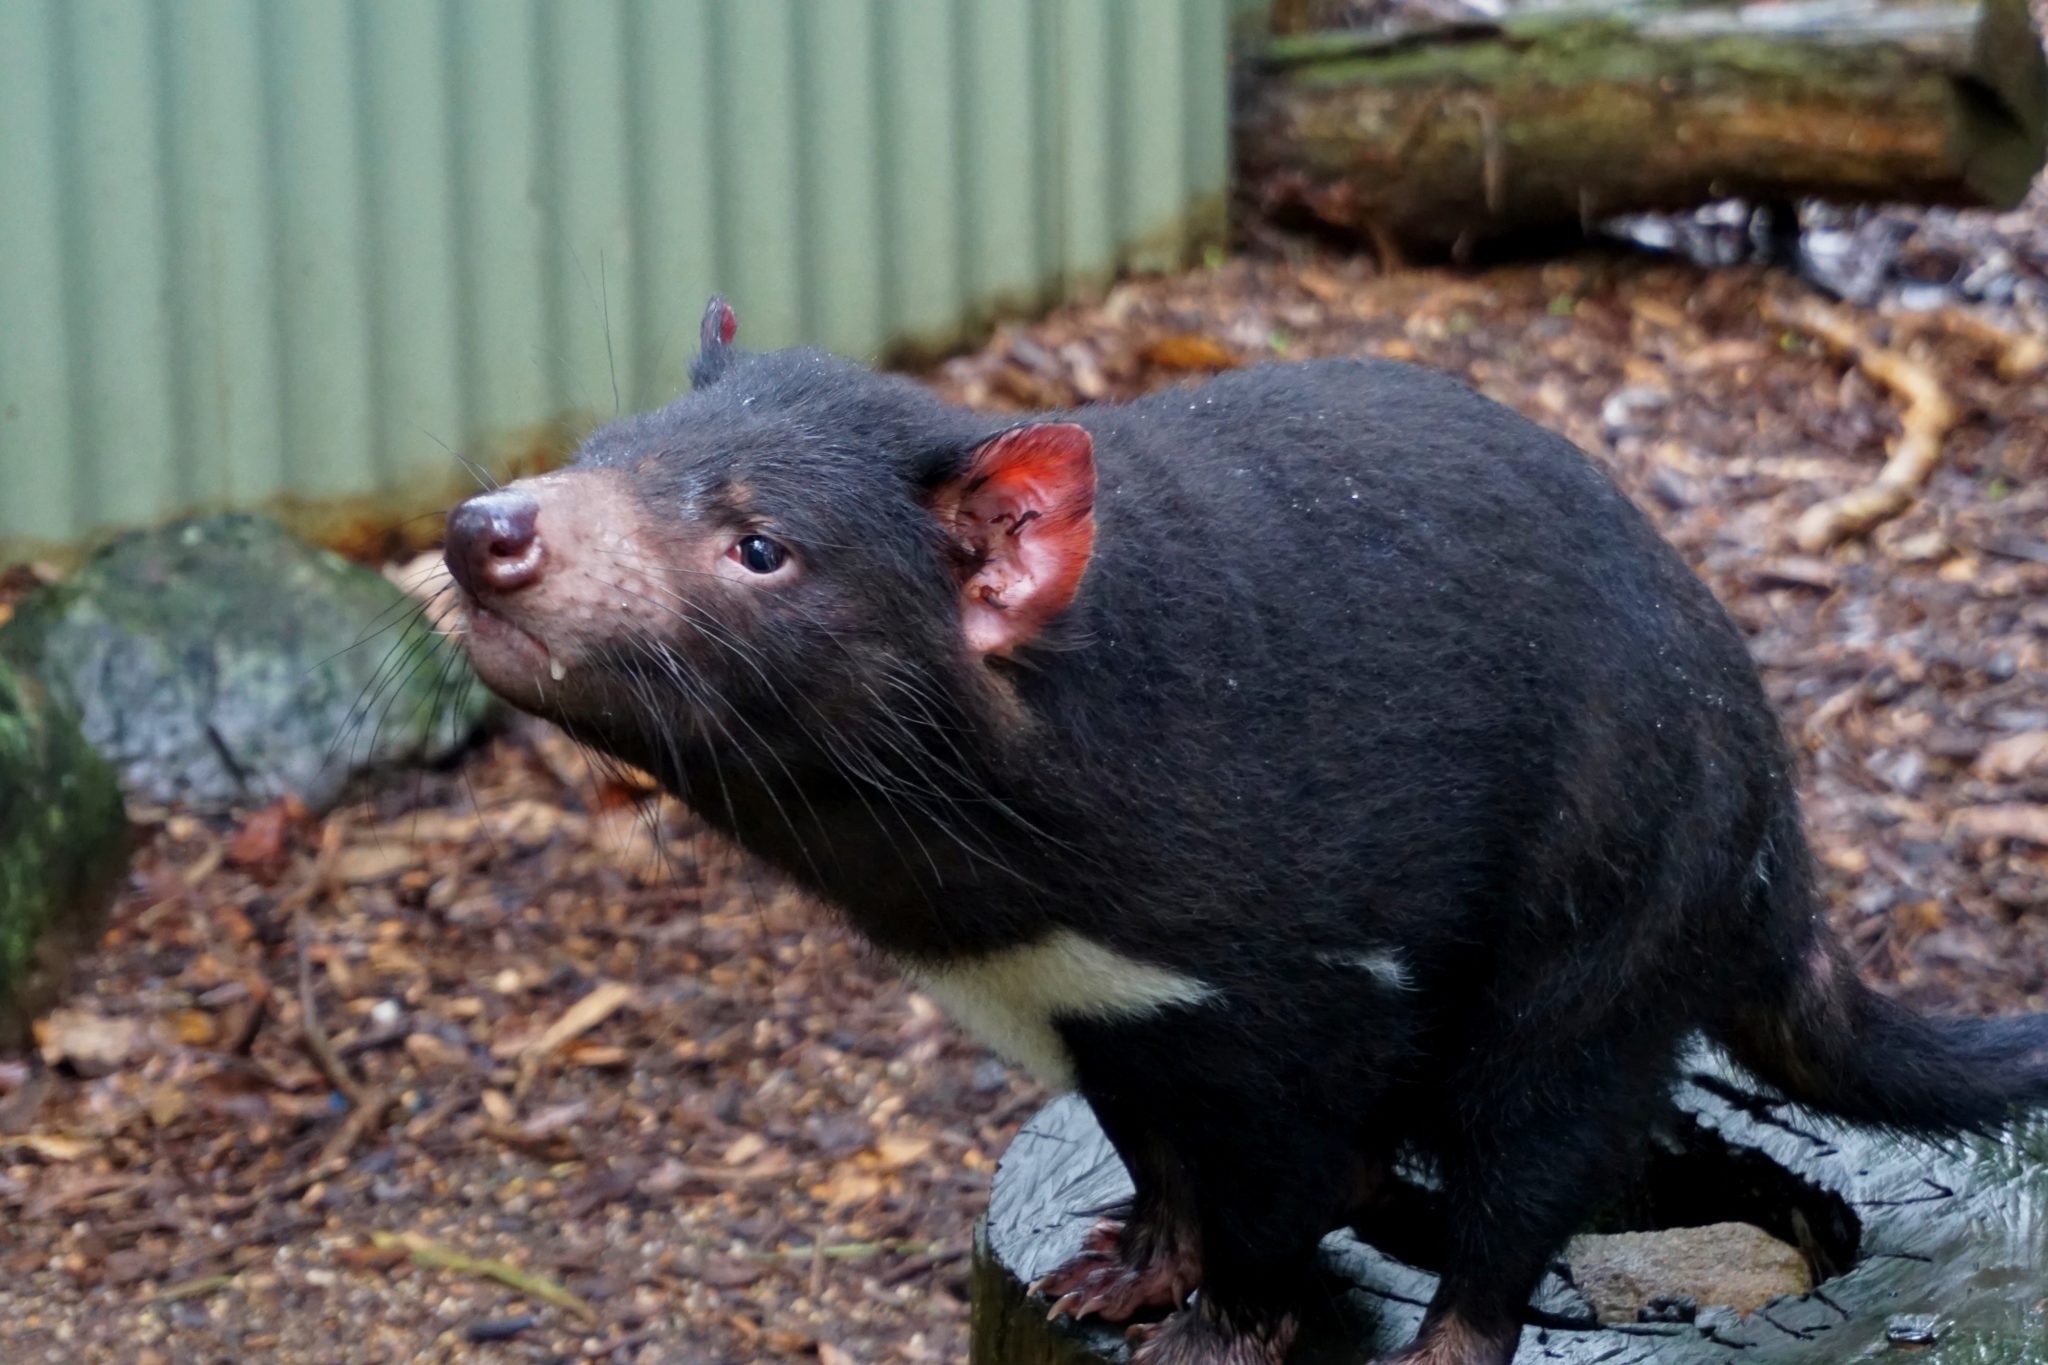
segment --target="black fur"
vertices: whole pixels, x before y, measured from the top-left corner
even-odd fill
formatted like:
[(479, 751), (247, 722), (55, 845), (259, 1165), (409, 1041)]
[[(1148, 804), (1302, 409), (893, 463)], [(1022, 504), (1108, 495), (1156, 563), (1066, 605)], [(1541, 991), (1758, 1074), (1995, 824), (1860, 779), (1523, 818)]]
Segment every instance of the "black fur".
[(606, 665), (641, 701), (626, 714), (559, 714), (572, 731), (655, 770), (711, 822), (832, 904), (886, 952), (927, 964), (1034, 939), (1059, 926), (1211, 984), (1217, 1000), (1137, 1020), (1061, 1022), (1081, 1086), (1139, 1181), (1140, 1218), (1193, 1235), (1209, 1320), (1277, 1341), (1319, 1235), (1346, 1217), (1398, 1147), (1432, 1156), (1446, 1182), (1445, 1265), (1427, 1359), (1503, 1360), (1541, 1268), (1638, 1145), (1691, 1031), (1705, 1030), (1792, 1098), (1855, 1120), (1932, 1134), (1996, 1123), (2017, 1107), (2048, 1103), (2048, 1027), (2041, 1019), (1948, 1023), (1918, 1017), (1863, 988), (1829, 944), (1813, 891), (1787, 751), (1738, 633), (1701, 583), (1602, 473), (1571, 444), (1438, 374), (1389, 363), (1328, 362), (1257, 369), (1129, 404), (1059, 415), (1094, 434), (1099, 535), (1078, 599), (1045, 639), (1013, 661), (972, 660), (961, 646), (955, 557), (924, 501), (1001, 422), (944, 405), (919, 388), (810, 351), (749, 355), (709, 335), (694, 394), (594, 436), (582, 460), (626, 471), (653, 521), (766, 530), (795, 547), (805, 571), (778, 593), (694, 596), (658, 638), (622, 638)]

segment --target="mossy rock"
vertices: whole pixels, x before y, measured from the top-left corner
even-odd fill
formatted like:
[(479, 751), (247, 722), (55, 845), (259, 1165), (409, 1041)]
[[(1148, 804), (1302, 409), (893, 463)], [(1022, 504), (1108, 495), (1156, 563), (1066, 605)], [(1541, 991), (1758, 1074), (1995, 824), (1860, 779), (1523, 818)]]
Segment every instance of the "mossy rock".
[[(1705, 1293), (1679, 1319), (1604, 1325), (1561, 1262), (1531, 1304), (1516, 1361), (1577, 1365), (1820, 1365), (1911, 1356), (1927, 1365), (2048, 1365), (2048, 1117), (2034, 1115), (2001, 1135), (1935, 1144), (1901, 1140), (1827, 1121), (1775, 1101), (1719, 1059), (1701, 1055), (1676, 1093), (1673, 1115), (1657, 1132), (1642, 1180), (1617, 1192), (1598, 1229), (1694, 1228), (1729, 1221), (1751, 1223), (1804, 1253), (1813, 1287), (1738, 1312)], [(1099, 1210), (1129, 1197), (1129, 1179), (1084, 1102), (1070, 1095), (1048, 1106), (1022, 1129), (999, 1165), (974, 1258), (972, 1356), (973, 1365), (1113, 1365), (1129, 1357), (1119, 1328), (1046, 1320), (1048, 1304), (1025, 1287), (1075, 1254)], [(1344, 1231), (1326, 1237), (1293, 1365), (1353, 1365), (1389, 1354), (1411, 1339), (1436, 1285), (1433, 1271)], [(1688, 1299), (1693, 1286), (1673, 1286), (1673, 1299)]]
[(77, 709), (85, 736), (113, 762), (130, 797), (202, 812), (261, 805), (291, 793), (317, 808), (336, 800), (352, 776), (365, 768), (437, 760), (468, 742), (491, 709), (491, 700), (455, 647), (432, 633), (415, 601), (379, 575), (298, 540), (269, 519), (237, 514), (194, 520), (120, 537), (69, 577), (26, 598), (0, 634), (0, 657), (35, 675)]
[(0, 1050), (13, 1050), (26, 1042), (28, 1021), (54, 1002), (77, 952), (95, 941), (127, 863), (128, 827), (114, 770), (88, 743), (70, 716), (53, 704), (46, 690), (0, 663)]

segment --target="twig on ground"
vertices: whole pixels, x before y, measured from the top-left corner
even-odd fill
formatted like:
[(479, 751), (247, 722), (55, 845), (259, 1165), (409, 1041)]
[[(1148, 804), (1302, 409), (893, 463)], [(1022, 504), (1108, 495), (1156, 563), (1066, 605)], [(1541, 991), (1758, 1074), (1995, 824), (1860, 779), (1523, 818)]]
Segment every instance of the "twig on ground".
[(153, 1294), (149, 1301), (155, 1303), (170, 1302), (190, 1298), (201, 1297), (232, 1286), (236, 1277), (231, 1274), (217, 1274), (202, 1277), (166, 1287)]
[(478, 1258), (444, 1247), (413, 1233), (374, 1232), (371, 1244), (380, 1249), (403, 1249), (414, 1264), (425, 1268), (446, 1270), (494, 1280), (528, 1297), (563, 1308), (587, 1322), (596, 1322), (598, 1315), (593, 1306), (558, 1282), (544, 1275), (519, 1268), (501, 1260)]
[(1944, 439), (1959, 417), (1942, 383), (1930, 368), (1902, 351), (1883, 346), (1843, 311), (1811, 299), (1789, 300), (1770, 296), (1763, 305), (1766, 320), (1813, 336), (1834, 351), (1849, 358), (1873, 380), (1900, 395), (1907, 403), (1900, 415), (1901, 434), (1878, 477), (1862, 487), (1809, 508), (1795, 524), (1794, 539), (1802, 550), (1813, 554), (1868, 531), (1907, 510), (1939, 461)]
[[(348, 1155), (373, 1130), (380, 1126), (395, 1097), (388, 1088), (374, 1087), (362, 1091), (357, 1105), (323, 1146), (315, 1162), (315, 1171), (345, 1167)], [(329, 1178), (325, 1173), (315, 1179)]]
[(267, 984), (259, 982), (252, 987), (246, 1011), (226, 1049), (227, 1055), (240, 1058), (249, 1057), (269, 1011), (270, 991)]
[(300, 1040), (306, 1052), (337, 1092), (341, 1093), (350, 1105), (350, 1114), (323, 1146), (306, 1176), (306, 1187), (341, 1171), (354, 1148), (381, 1123), (396, 1097), (388, 1087), (368, 1087), (357, 1081), (335, 1048), (319, 1017), (307, 944), (308, 934), (302, 909), (295, 917), (300, 1014)]
[(308, 945), (308, 931), (302, 909), (295, 918), (295, 932), (298, 972), (298, 999), (301, 1013), (299, 1037), (303, 1049), (333, 1087), (355, 1110), (364, 1107), (364, 1091), (337, 1052), (319, 1017), (315, 995)]

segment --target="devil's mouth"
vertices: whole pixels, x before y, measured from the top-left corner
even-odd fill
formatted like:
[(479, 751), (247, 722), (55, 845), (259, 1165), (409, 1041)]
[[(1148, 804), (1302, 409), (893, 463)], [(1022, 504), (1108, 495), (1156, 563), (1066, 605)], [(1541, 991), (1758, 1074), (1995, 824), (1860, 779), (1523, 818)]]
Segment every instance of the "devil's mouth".
[(495, 685), (537, 683), (550, 677), (560, 682), (563, 666), (540, 637), (480, 603), (471, 600), (464, 603), (468, 620), (466, 643), (471, 660), (485, 679)]

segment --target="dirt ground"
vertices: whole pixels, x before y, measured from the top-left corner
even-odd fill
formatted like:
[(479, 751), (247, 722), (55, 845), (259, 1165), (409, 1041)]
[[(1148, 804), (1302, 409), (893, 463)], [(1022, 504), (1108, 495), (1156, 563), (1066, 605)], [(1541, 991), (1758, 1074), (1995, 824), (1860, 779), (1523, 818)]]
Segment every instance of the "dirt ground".
[[(139, 812), (143, 847), (101, 953), (78, 968), (77, 993), (43, 1030), (47, 1070), (0, 1064), (0, 1361), (383, 1361), (938, 1362), (964, 1357), (966, 1256), (993, 1162), (1041, 1092), (973, 1047), (841, 931), (696, 831), (685, 813), (591, 769), (558, 737), (518, 723), (453, 772), (396, 777), (368, 799), (315, 822), (273, 809), (220, 830), (171, 811)], [(1901, 406), (1858, 367), (1764, 317), (1764, 299), (1806, 292), (1786, 276), (1613, 255), (1488, 272), (1379, 275), (1363, 260), (1297, 250), (1119, 287), (1103, 302), (1004, 333), (933, 377), (949, 396), (1003, 408), (1123, 397), (1230, 365), (1351, 353), (1442, 366), (1570, 436), (1603, 461), (1716, 589), (1747, 631), (1794, 739), (1832, 915), (1867, 973), (1917, 1003), (1978, 1013), (2048, 1006), (2048, 375), (2023, 373), (2027, 354), (1932, 313), (1893, 326), (1872, 310), (1852, 316), (1923, 358), (1960, 414), (1926, 496), (1867, 540), (1806, 554), (1790, 538), (1800, 512), (1871, 477)], [(352, 1096), (302, 1046), (302, 985)]]

